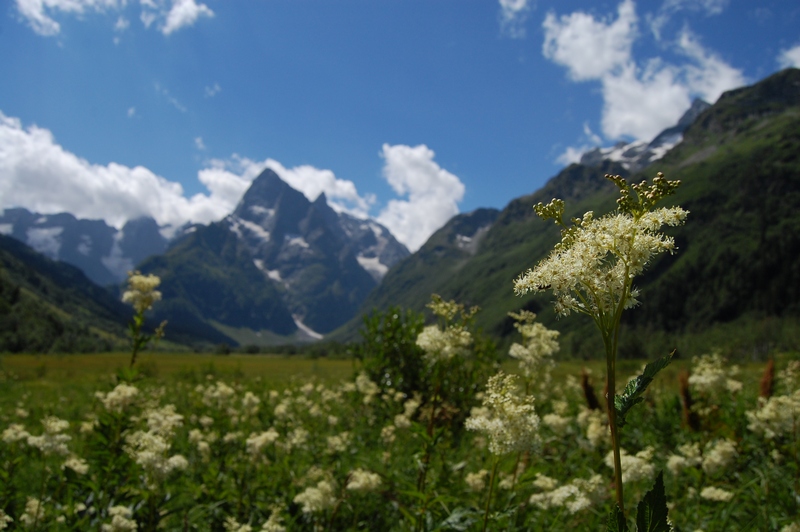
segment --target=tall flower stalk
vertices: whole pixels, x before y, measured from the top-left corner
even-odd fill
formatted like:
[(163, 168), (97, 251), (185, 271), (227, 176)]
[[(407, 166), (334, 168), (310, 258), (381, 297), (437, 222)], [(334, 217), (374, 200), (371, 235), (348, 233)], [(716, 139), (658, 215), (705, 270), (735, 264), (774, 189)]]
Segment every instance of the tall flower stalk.
[(549, 255), (534, 268), (527, 271), (514, 281), (514, 290), (519, 295), (553, 290), (555, 311), (563, 317), (576, 312), (589, 316), (598, 328), (605, 348), (608, 385), (607, 406), (613, 451), (617, 505), (624, 516), (624, 510), (619, 433), (628, 409), (641, 399), (641, 394), (657, 372), (670, 361), (668, 357), (649, 367), (643, 375), (631, 381), (622, 396), (615, 396), (616, 382), (616, 361), (619, 343), (621, 317), (624, 310), (638, 305), (638, 291), (633, 284), (634, 278), (641, 273), (656, 255), (665, 252), (675, 253), (674, 239), (659, 232), (663, 225), (676, 226), (684, 223), (688, 212), (679, 207), (655, 208), (656, 204), (676, 190), (681, 182), (668, 180), (660, 172), (650, 183), (629, 184), (621, 176), (605, 175), (618, 187), (620, 194), (616, 211), (598, 218), (590, 211), (568, 225), (564, 221), (564, 200), (554, 199), (547, 205), (540, 203), (533, 208), (542, 219), (553, 219), (562, 229), (562, 238)]
[(158, 341), (163, 336), (166, 321), (162, 322), (152, 335), (146, 335), (141, 331), (144, 324), (144, 313), (151, 308), (155, 302), (161, 300), (162, 293), (156, 289), (160, 283), (160, 278), (152, 274), (144, 275), (137, 271), (128, 273), (128, 288), (123, 295), (123, 302), (131, 303), (134, 308), (134, 316), (129, 325), (129, 331), (131, 338), (131, 353), (130, 368), (134, 367), (138, 352), (152, 340)]

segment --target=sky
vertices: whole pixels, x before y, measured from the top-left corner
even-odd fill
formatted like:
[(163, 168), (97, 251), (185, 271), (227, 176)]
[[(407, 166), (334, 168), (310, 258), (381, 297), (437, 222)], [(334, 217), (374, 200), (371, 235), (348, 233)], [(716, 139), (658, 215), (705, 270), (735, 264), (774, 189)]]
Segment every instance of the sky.
[(621, 141), (650, 140), (662, 129), (674, 125), (696, 97), (712, 103), (725, 91), (755, 82), (785, 67), (800, 67), (800, 5), (797, 1), (673, 0), (654, 1), (418, 0), (11, 0), (0, 7), (0, 208), (23, 207), (42, 213), (69, 212), (81, 218), (102, 219), (119, 228), (129, 219), (147, 215), (172, 228), (188, 222), (209, 223), (230, 214), (253, 179), (268, 167), (313, 201), (322, 192), (335, 209), (378, 220), (413, 251), (455, 214), (483, 207), (503, 208), (514, 198), (531, 193), (588, 149)]

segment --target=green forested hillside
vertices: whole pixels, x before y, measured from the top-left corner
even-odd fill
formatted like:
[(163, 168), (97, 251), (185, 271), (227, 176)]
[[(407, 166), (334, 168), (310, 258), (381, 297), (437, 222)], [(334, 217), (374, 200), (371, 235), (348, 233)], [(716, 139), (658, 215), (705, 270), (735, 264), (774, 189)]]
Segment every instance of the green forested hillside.
[[(591, 210), (600, 215), (614, 209), (615, 188), (602, 177), (607, 173), (620, 174), (632, 180), (651, 178), (659, 171), (683, 183), (671, 201), (691, 211), (685, 226), (668, 230), (677, 239), (678, 254), (660, 258), (639, 281), (642, 305), (625, 316), (628, 333), (622, 351), (632, 356), (678, 343), (675, 338), (720, 331), (716, 338), (738, 341), (730, 332), (753, 335), (766, 327), (785, 332), (783, 339), (797, 337), (791, 331), (800, 303), (800, 160), (800, 69), (787, 69), (755, 85), (724, 94), (716, 104), (701, 114), (686, 132), (683, 141), (658, 162), (631, 177), (616, 163), (605, 162), (601, 167), (569, 166), (534, 194), (514, 200), (501, 212), (481, 241), (474, 255), (460, 262), (432, 258), (433, 247), (454, 232), (450, 222), (420, 250), (391, 270), (366, 302), (363, 311), (386, 308), (393, 304), (422, 311), (432, 292), (483, 308), (476, 322), (491, 334), (505, 339), (515, 331), (505, 313), (523, 307), (536, 311), (548, 326), (561, 330), (563, 350), (588, 357), (599, 347), (592, 343), (591, 324), (577, 317), (556, 320), (547, 296), (517, 298), (512, 292), (512, 280), (546, 255), (560, 236), (556, 227), (535, 217), (532, 205), (558, 197), (565, 199), (570, 217)], [(426, 273), (419, 282), (412, 274), (424, 267)]]
[(126, 342), (125, 324), (131, 313), (130, 309), (110, 293), (90, 281), (79, 269), (64, 263), (51, 260), (13, 238), (0, 235), (0, 352), (80, 352), (101, 351), (121, 346)]

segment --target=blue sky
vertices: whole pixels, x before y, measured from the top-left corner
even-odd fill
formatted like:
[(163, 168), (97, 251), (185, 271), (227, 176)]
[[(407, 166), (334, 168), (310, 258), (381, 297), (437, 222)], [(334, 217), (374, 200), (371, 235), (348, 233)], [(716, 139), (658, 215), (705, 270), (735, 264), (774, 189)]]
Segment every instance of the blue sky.
[(0, 7), (0, 62), (4, 71), (0, 92), (0, 208), (19, 206), (46, 213), (66, 211), (120, 226), (126, 219), (147, 214), (166, 225), (217, 220), (231, 211), (251, 180), (268, 166), (313, 200), (323, 190), (334, 207), (380, 220), (413, 250), (455, 213), (482, 207), (502, 208), (513, 198), (534, 191), (587, 148), (623, 140), (647, 139), (676, 122), (696, 96), (713, 102), (723, 91), (756, 81), (786, 66), (800, 66), (800, 6), (796, 1), (755, 3), (718, 0), (665, 0), (661, 2), (617, 2), (502, 0), (15, 0)]

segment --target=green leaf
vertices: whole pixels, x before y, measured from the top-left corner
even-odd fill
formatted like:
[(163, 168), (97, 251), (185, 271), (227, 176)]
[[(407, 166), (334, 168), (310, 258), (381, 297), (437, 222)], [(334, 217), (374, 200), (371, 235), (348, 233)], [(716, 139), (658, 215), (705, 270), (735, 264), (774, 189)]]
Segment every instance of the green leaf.
[(607, 532), (628, 532), (629, 530), (627, 522), (623, 513), (620, 509), (618, 505), (615, 504), (611, 513), (609, 514), (607, 524)]
[(655, 485), (651, 490), (647, 492), (637, 508), (637, 532), (670, 532), (672, 529), (668, 522), (668, 511), (663, 478), (663, 471), (661, 471), (656, 479)]
[(653, 380), (656, 374), (671, 363), (675, 351), (654, 362), (646, 364), (643, 373), (630, 381), (625, 388), (622, 395), (615, 395), (615, 401), (616, 419), (617, 427), (620, 428), (625, 425), (625, 417), (630, 409), (635, 405), (643, 401), (642, 395), (645, 391), (647, 387)]

